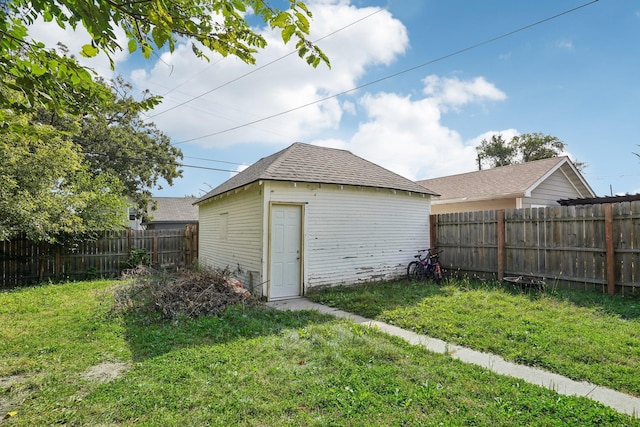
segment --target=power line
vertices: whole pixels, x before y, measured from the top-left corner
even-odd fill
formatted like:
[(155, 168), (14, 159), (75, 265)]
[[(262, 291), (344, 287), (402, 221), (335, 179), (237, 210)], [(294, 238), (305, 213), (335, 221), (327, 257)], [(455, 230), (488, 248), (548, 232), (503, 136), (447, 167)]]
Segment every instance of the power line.
[[(229, 85), (240, 80), (265, 68), (298, 52), (294, 50), (285, 55), (278, 58), (233, 79), (180, 103), (177, 104), (167, 109), (152, 115), (146, 116), (151, 119), (165, 113), (173, 110), (193, 101)], [(315, 44), (323, 40), (372, 16), (386, 9), (387, 8), (380, 8), (374, 12), (332, 32), (312, 42)], [(175, 88), (170, 90), (167, 94), (185, 83), (183, 82)]]
[[(226, 169), (187, 164), (175, 161), (168, 161), (164, 162), (159, 162), (159, 164), (190, 168), (218, 171), (225, 172), (237, 173), (240, 171), (236, 170)], [(84, 153), (87, 155), (92, 156), (96, 156), (105, 157), (111, 159), (121, 159), (145, 162), (149, 160), (145, 158), (119, 155), (115, 155), (103, 153)], [(231, 164), (233, 165), (244, 166), (243, 164), (209, 159), (199, 158), (194, 158), (197, 159), (204, 160), (223, 163)]]
[(598, 2), (600, 0), (593, 0), (589, 2), (565, 11), (497, 36), (469, 46), (409, 68), (403, 70), (338, 93), (271, 115), (230, 128), (204, 135), (173, 143), (173, 145), (181, 144), (198, 140), (209, 137), (218, 135), (249, 126), (296, 111), (358, 90), (396, 77), (427, 66), (478, 48), (505, 38), (563, 16), (569, 14)]
[(245, 164), (219, 160), (205, 158), (188, 156), (184, 156), (182, 157), (186, 158), (205, 161), (212, 162), (227, 164), (241, 166), (246, 166)]

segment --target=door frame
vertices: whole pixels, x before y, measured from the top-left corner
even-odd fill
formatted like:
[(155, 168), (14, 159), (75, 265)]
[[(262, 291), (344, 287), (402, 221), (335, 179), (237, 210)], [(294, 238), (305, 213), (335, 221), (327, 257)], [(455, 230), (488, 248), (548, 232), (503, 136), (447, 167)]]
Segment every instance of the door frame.
[(305, 224), (305, 209), (306, 203), (302, 202), (287, 202), (269, 201), (268, 210), (268, 221), (267, 244), (267, 300), (271, 301), (271, 262), (272, 254), (271, 250), (272, 242), (272, 214), (274, 206), (289, 206), (298, 207), (300, 211), (299, 237), (300, 253), (299, 265), (300, 277), (298, 287), (298, 296), (303, 296), (305, 292), (305, 285), (304, 275), (305, 271), (304, 267), (305, 263), (305, 250), (304, 246)]

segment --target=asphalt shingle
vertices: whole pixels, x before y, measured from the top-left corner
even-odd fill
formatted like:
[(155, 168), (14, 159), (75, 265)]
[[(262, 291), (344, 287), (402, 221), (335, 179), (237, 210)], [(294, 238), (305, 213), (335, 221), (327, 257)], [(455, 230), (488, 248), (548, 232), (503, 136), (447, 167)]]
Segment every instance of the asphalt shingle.
[(231, 178), (199, 199), (197, 203), (254, 182), (262, 180), (320, 183), (348, 185), (379, 188), (385, 188), (434, 195), (432, 191), (412, 181), (371, 162), (357, 156), (348, 151), (305, 144), (298, 142), (281, 151), (261, 159), (237, 175)]
[(485, 170), (424, 180), (417, 182), (441, 195), (440, 200), (461, 198), (472, 195), (478, 197), (523, 194), (559, 164), (567, 161), (567, 157), (562, 156), (506, 166)]
[(198, 221), (198, 207), (193, 204), (197, 199), (194, 197), (154, 197), (153, 199), (157, 204), (157, 210), (149, 210), (149, 213), (152, 218), (151, 222), (181, 222)]

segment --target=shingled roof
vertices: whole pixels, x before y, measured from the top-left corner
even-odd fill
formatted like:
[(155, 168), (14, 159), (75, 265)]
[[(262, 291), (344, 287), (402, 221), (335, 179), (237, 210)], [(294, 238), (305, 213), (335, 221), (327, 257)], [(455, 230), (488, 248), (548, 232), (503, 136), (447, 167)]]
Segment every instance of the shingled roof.
[(197, 203), (257, 181), (262, 180), (350, 185), (367, 187), (384, 188), (434, 195), (432, 191), (410, 180), (355, 155), (348, 151), (305, 144), (298, 142), (281, 151), (261, 159), (243, 171), (212, 190), (195, 202)]
[(505, 197), (519, 197), (526, 196), (551, 174), (561, 168), (579, 191), (586, 195), (594, 195), (593, 191), (571, 162), (568, 157), (562, 156), (506, 166), (485, 170), (418, 181), (418, 183), (441, 195), (440, 200), (452, 200), (464, 198), (468, 201)]
[(198, 221), (198, 207), (193, 204), (196, 199), (193, 197), (154, 197), (153, 199), (157, 204), (157, 210), (152, 210), (150, 209), (148, 213), (152, 218), (149, 222), (155, 223), (166, 222), (193, 222)]

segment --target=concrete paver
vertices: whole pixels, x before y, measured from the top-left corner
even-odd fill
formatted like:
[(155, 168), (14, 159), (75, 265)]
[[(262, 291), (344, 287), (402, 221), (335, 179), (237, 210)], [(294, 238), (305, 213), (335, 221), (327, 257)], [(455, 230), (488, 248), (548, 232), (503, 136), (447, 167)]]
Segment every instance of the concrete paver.
[(608, 406), (619, 412), (631, 415), (640, 419), (640, 398), (586, 382), (575, 381), (560, 375), (539, 369), (506, 361), (499, 356), (470, 349), (456, 345), (449, 344), (444, 341), (402, 329), (396, 326), (373, 320), (320, 304), (312, 302), (305, 298), (296, 298), (285, 300), (269, 302), (269, 306), (282, 310), (312, 310), (342, 318), (370, 327), (374, 327), (390, 335), (399, 337), (411, 344), (421, 346), (432, 352), (449, 355), (464, 362), (477, 365), (499, 374), (516, 378), (553, 390), (560, 394), (567, 395), (583, 396)]

